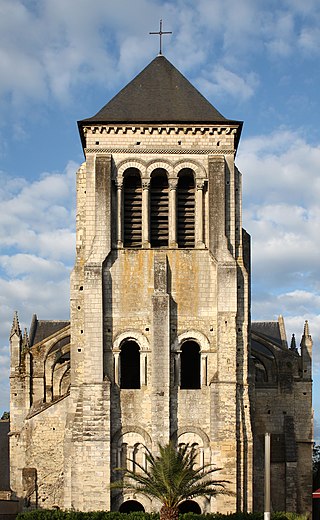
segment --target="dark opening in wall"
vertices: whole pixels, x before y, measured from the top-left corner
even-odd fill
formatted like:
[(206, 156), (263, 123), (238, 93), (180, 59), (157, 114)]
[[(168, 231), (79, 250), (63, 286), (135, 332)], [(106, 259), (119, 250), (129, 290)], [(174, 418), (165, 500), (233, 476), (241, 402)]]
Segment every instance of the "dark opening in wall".
[(197, 502), (196, 502), (193, 500), (185, 500), (179, 504), (178, 509), (180, 514), (190, 513), (201, 514), (201, 509)]
[(165, 170), (161, 169), (156, 169), (152, 174), (150, 186), (150, 233), (151, 247), (168, 247), (169, 222), (169, 195), (167, 174)]
[(130, 168), (125, 172), (123, 189), (124, 209), (124, 246), (136, 248), (141, 247), (142, 243), (142, 190), (140, 174), (136, 168)]
[(181, 389), (199, 389), (201, 385), (200, 384), (200, 347), (196, 342), (192, 341), (186, 341), (181, 348)]
[(122, 513), (127, 513), (139, 511), (145, 511), (144, 508), (141, 503), (135, 500), (129, 500), (127, 501), (122, 503), (119, 509), (119, 512)]
[(195, 192), (194, 177), (191, 169), (185, 169), (180, 172), (177, 188), (177, 235), (178, 247), (183, 248), (193, 248), (195, 244)]
[(140, 351), (139, 347), (137, 343), (133, 341), (127, 341), (121, 346), (120, 359), (120, 387), (124, 389), (140, 389)]

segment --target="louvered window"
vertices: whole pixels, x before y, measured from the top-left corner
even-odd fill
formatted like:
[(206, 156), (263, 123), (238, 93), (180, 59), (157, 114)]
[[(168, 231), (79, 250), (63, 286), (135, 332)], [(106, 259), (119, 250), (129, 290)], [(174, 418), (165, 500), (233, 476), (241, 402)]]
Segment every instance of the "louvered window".
[(180, 172), (177, 189), (177, 235), (178, 247), (183, 248), (193, 248), (195, 244), (195, 193), (194, 178), (191, 170), (183, 170)]
[(140, 174), (138, 170), (132, 168), (126, 172), (124, 180), (124, 186), (123, 190), (124, 198), (124, 246), (136, 248), (141, 247), (142, 243), (142, 191)]
[(153, 172), (150, 187), (150, 224), (151, 246), (154, 247), (168, 247), (169, 216), (168, 214), (169, 204), (168, 180), (165, 170), (158, 169)]

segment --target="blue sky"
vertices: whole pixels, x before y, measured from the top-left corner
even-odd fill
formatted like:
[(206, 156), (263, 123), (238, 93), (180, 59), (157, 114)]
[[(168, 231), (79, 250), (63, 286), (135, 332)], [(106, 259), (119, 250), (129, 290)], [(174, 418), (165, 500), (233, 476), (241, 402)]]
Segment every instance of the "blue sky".
[[(243, 224), (252, 237), (252, 314), (254, 319), (272, 320), (284, 314), (289, 341), (293, 331), (299, 343), (305, 319), (309, 320), (314, 343), (314, 402), (316, 422), (320, 422), (320, 272), (320, 133), (319, 116), (320, 52), (320, 4), (318, 0), (155, 0), (11, 0), (0, 0), (0, 356), (0, 410), (8, 409), (8, 338), (14, 310), (18, 310), (21, 326), (29, 326), (33, 312), (41, 319), (64, 319), (69, 317), (69, 275), (74, 259), (75, 189), (75, 171), (84, 158), (75, 121), (94, 115), (115, 94), (156, 56), (159, 46), (158, 37), (149, 35), (149, 31), (157, 31), (162, 17), (164, 29), (174, 33), (163, 38), (163, 53), (206, 97), (225, 117), (244, 121), (244, 128), (237, 157), (237, 164), (243, 174)], [(319, 427), (315, 436), (320, 441)]]

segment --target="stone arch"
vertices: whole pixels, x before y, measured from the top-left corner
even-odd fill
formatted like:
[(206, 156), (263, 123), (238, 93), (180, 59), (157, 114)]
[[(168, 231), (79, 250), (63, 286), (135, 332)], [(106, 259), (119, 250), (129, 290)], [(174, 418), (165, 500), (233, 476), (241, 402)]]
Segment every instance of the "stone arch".
[(151, 445), (151, 439), (148, 433), (140, 427), (136, 426), (130, 426), (122, 428), (115, 433), (112, 440), (113, 463), (114, 467), (125, 467), (129, 464), (131, 470), (135, 471), (135, 462), (137, 462), (140, 466), (145, 467), (146, 463), (145, 455), (146, 449), (150, 449)]
[(182, 169), (190, 169), (194, 172), (195, 178), (195, 179), (199, 179), (201, 178), (206, 179), (207, 175), (206, 176), (206, 171), (202, 164), (201, 165), (198, 161), (192, 160), (187, 160), (183, 159), (174, 163), (173, 170), (173, 175), (177, 177), (179, 173)]
[(114, 380), (116, 384), (121, 384), (121, 358), (120, 360), (121, 350), (122, 346), (127, 342), (134, 342), (138, 345), (139, 349), (140, 377), (140, 383), (139, 387), (147, 385), (148, 359), (148, 353), (150, 352), (150, 348), (149, 343), (147, 339), (142, 333), (135, 331), (128, 331), (118, 335), (115, 340), (113, 345), (114, 361)]
[(204, 448), (209, 448), (210, 446), (210, 440), (207, 434), (201, 428), (192, 426), (186, 426), (180, 428), (176, 430), (175, 434), (174, 434), (177, 439), (181, 438), (182, 436), (186, 434), (190, 434), (194, 435), (201, 440), (202, 443)]
[(140, 427), (136, 425), (129, 425), (123, 427), (115, 432), (112, 438), (112, 442), (116, 444), (118, 444), (119, 440), (123, 435), (128, 433), (135, 432), (142, 436), (143, 437), (145, 442), (145, 444), (149, 449), (152, 445), (152, 441), (150, 436), (147, 431)]
[(44, 371), (45, 391), (44, 402), (51, 402), (53, 398), (60, 396), (61, 381), (70, 366), (70, 335), (68, 334), (57, 341), (52, 345), (48, 351), (44, 361)]
[(56, 364), (54, 367), (53, 376), (53, 399), (60, 397), (68, 393), (70, 385), (70, 363), (66, 362), (61, 365)]
[(130, 501), (134, 501), (140, 503), (144, 509), (144, 511), (150, 511), (152, 507), (152, 502), (150, 498), (137, 492), (123, 492), (123, 494), (119, 496), (118, 501), (117, 499), (116, 509), (120, 511), (121, 506), (126, 503)]
[(145, 512), (145, 509), (141, 503), (142, 502), (136, 501), (138, 500), (128, 499), (130, 500), (123, 501), (119, 508), (119, 512), (122, 513), (128, 513), (140, 511)]
[(128, 341), (133, 340), (137, 342), (140, 347), (141, 352), (142, 351), (150, 351), (150, 347), (149, 342), (145, 335), (144, 335), (140, 332), (131, 330), (122, 333), (117, 336), (114, 341), (113, 346), (113, 350), (120, 350), (121, 344), (125, 341), (130, 340)]
[(202, 512), (201, 508), (197, 501), (189, 499), (185, 500), (178, 505), (178, 509), (180, 514), (184, 514), (190, 512), (196, 514), (201, 514)]
[(134, 168), (140, 171), (141, 177), (145, 176), (146, 170), (146, 165), (144, 161), (136, 159), (137, 158), (129, 158), (122, 161), (117, 165), (116, 170), (117, 174), (115, 175), (119, 178), (123, 178), (125, 171), (131, 168)]
[(260, 371), (261, 378), (256, 380), (256, 384), (269, 385), (273, 385), (277, 383), (279, 376), (279, 371), (277, 357), (274, 351), (274, 346), (267, 341), (260, 337), (252, 333), (251, 350), (253, 364), (257, 370), (256, 373), (256, 377)]
[(179, 446), (188, 444), (192, 448), (196, 450), (196, 457), (195, 461), (197, 466), (200, 467), (211, 462), (211, 454), (210, 443), (209, 439), (207, 435), (204, 431), (199, 428), (190, 426), (186, 426), (185, 428), (181, 428), (177, 430), (176, 435), (177, 443)]
[(154, 170), (158, 169), (162, 169), (166, 170), (168, 177), (168, 178), (173, 176), (174, 175), (173, 171), (173, 167), (171, 162), (166, 160), (151, 160), (147, 165), (146, 172), (146, 176), (151, 179), (151, 175)]
[(201, 332), (194, 330), (191, 330), (184, 332), (178, 336), (175, 342), (173, 343), (172, 348), (173, 351), (178, 351), (183, 343), (184, 342), (189, 340), (194, 341), (198, 343), (201, 351), (209, 351), (210, 349), (210, 343), (207, 337)]

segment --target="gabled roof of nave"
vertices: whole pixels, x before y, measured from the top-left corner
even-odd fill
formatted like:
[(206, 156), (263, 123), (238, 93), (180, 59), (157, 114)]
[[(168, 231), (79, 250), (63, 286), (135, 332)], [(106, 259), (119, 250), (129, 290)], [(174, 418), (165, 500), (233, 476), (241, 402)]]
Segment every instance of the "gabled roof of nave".
[(211, 124), (216, 123), (223, 125), (233, 124), (241, 127), (243, 122), (226, 119), (183, 75), (162, 55), (158, 55), (155, 59), (112, 99), (93, 117), (79, 121), (79, 125), (97, 123), (207, 123)]

